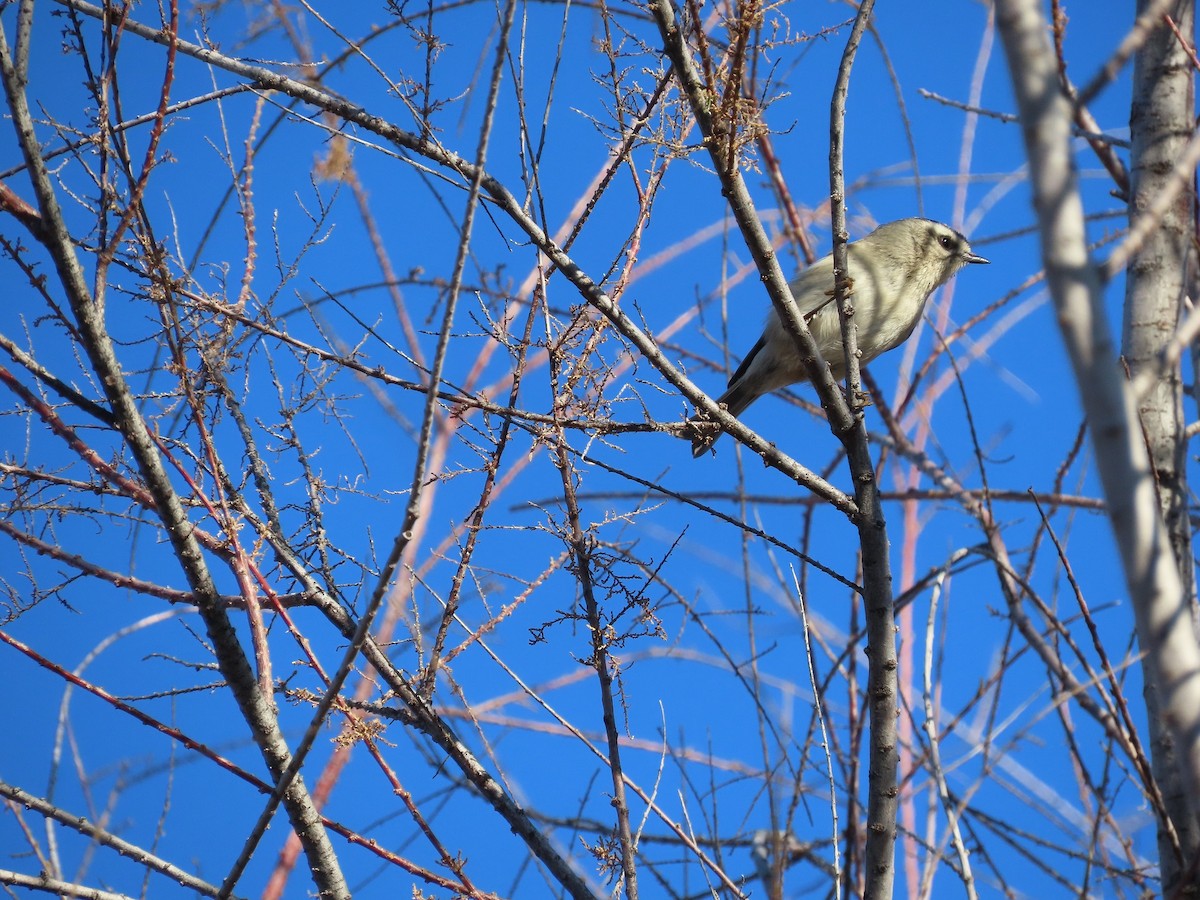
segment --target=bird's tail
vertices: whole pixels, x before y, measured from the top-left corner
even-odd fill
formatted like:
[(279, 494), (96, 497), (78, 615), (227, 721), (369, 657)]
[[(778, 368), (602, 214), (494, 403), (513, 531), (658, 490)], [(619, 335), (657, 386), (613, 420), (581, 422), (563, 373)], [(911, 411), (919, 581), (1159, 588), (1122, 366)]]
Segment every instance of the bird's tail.
[[(718, 404), (724, 405), (729, 413), (738, 417), (760, 395), (752, 389), (749, 378), (737, 378), (717, 400)], [(692, 450), (694, 458), (698, 458), (710, 449), (723, 432), (716, 423), (707, 420), (700, 414), (688, 420), (693, 426), (692, 437)]]

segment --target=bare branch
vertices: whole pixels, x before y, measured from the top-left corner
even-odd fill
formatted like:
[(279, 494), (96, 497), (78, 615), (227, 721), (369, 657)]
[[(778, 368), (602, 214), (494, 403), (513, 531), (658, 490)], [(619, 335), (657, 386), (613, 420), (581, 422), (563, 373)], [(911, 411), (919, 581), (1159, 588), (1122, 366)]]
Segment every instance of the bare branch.
[(1051, 292), (1087, 416), (1116, 541), (1137, 617), (1138, 633), (1151, 675), (1162, 690), (1162, 712), (1174, 737), (1189, 787), (1193, 816), (1200, 796), (1200, 654), (1187, 593), (1170, 549), (1171, 541), (1158, 508), (1157, 494), (1129, 390), (1117, 369), (1112, 339), (1107, 327), (1099, 272), (1087, 255), (1083, 214), (1069, 142), (1069, 108), (1059, 89), (1045, 21), (1037, 4), (1027, 0), (1000, 0), (996, 6), (1022, 120), (1041, 229), (1041, 246)]

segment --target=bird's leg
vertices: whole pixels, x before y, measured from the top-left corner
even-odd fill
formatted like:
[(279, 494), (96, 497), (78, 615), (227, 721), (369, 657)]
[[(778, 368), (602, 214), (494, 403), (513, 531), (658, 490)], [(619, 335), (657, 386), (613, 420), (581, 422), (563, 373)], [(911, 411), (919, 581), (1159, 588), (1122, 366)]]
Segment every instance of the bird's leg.
[(868, 407), (874, 405), (874, 401), (869, 391), (862, 389), (852, 392), (844, 387), (843, 391), (847, 404), (853, 409), (858, 409)]
[[(836, 289), (831, 289), (823, 292), (827, 299), (821, 303), (819, 307), (804, 315), (805, 324), (811, 324), (812, 319), (819, 313), (832, 303), (836, 295)], [(845, 296), (848, 298), (852, 296), (854, 283), (852, 278), (847, 276), (845, 280)]]
[[(854, 285), (854, 281), (851, 276), (847, 275), (844, 280), (845, 288), (845, 296), (850, 297), (853, 293)], [(825, 295), (832, 298), (836, 295), (836, 289), (831, 289), (825, 292)]]

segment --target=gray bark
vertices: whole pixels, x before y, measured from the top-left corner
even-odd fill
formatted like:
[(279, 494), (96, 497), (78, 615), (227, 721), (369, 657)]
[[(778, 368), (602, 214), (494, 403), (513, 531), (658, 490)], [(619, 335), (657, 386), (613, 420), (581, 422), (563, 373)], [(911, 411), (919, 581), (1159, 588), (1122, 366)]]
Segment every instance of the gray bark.
[[(1083, 207), (1071, 147), (1071, 108), (1061, 92), (1045, 14), (1038, 0), (997, 0), (997, 20), (1018, 104), (1029, 162), (1046, 276), (1081, 397), (1119, 555), (1134, 610), (1146, 681), (1155, 683), (1157, 703), (1148, 712), (1177, 751), (1169, 766), (1182, 787), (1176, 797), (1185, 821), (1193, 818), (1200, 807), (1200, 645), (1193, 622), (1191, 590), (1171, 549), (1176, 535), (1169, 529), (1135, 405), (1134, 392), (1118, 366), (1103, 302), (1103, 278), (1088, 253)], [(1164, 874), (1175, 855), (1163, 856)]]
[[(1161, 364), (1177, 329), (1188, 284), (1188, 267), (1194, 229), (1194, 194), (1190, 187), (1177, 193), (1128, 265), (1121, 348), (1133, 382), (1139, 386), (1138, 412), (1158, 489), (1158, 499), (1174, 556), (1194, 616), (1194, 572), (1187, 501), (1181, 367)], [(1151, 212), (1157, 198), (1167, 195), (1176, 161), (1183, 156), (1192, 133), (1194, 102), (1192, 67), (1187, 52), (1170, 28), (1163, 25), (1153, 31), (1135, 57), (1131, 111), (1131, 186), (1128, 210), (1131, 228)], [(1161, 685), (1151, 666), (1144, 666), (1144, 694), (1148, 709), (1152, 768), (1178, 839), (1178, 851), (1165, 823), (1159, 823), (1159, 855), (1164, 896), (1173, 894), (1200, 844), (1200, 827), (1180, 768), (1179, 750), (1162, 717)], [(1179, 0), (1168, 11), (1182, 34), (1189, 37), (1195, 28), (1193, 0)], [(1139, 0), (1139, 14), (1149, 1)]]

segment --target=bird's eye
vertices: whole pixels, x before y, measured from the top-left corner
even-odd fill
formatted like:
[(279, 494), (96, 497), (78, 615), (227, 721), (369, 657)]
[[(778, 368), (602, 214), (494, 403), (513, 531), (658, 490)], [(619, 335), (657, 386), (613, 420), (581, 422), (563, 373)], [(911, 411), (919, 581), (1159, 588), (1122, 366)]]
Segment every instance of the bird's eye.
[(955, 249), (955, 242), (952, 237), (945, 235), (941, 235), (939, 238), (939, 244), (945, 249), (949, 251)]

